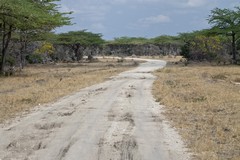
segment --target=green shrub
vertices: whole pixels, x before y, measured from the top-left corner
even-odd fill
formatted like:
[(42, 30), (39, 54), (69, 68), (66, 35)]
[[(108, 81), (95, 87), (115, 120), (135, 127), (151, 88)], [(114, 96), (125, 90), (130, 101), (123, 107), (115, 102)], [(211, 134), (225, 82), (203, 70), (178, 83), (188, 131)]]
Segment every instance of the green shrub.
[(31, 64), (39, 63), (43, 63), (43, 58), (41, 54), (35, 53), (36, 54), (31, 54), (27, 56), (26, 57), (27, 61)]
[(190, 42), (189, 44), (188, 42), (184, 44), (181, 48), (181, 50), (180, 55), (187, 59), (187, 61), (190, 57)]
[[(10, 66), (14, 66), (16, 63), (16, 62), (15, 58), (11, 56), (7, 56), (5, 61), (6, 65)], [(0, 54), (0, 59), (1, 61), (2, 57)], [(1, 66), (1, 62), (0, 60), (0, 64)]]

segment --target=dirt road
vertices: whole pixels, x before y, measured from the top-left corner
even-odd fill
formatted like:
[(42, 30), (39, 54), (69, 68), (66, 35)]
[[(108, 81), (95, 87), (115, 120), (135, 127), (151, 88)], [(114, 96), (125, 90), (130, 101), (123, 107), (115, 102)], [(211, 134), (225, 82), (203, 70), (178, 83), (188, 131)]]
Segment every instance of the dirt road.
[(104, 83), (100, 84), (84, 89), (77, 93), (63, 98), (52, 104), (48, 104), (44, 107), (40, 107), (9, 124), (0, 126), (0, 159), (3, 160), (33, 160), (130, 160), (166, 160), (170, 159), (185, 160), (191, 158), (184, 148), (180, 137), (168, 124), (161, 115), (162, 107), (155, 102), (151, 94), (151, 88), (155, 77), (151, 73), (151, 71), (165, 66), (165, 62), (152, 60), (142, 64), (137, 68), (131, 71), (125, 72), (115, 77), (113, 77)]

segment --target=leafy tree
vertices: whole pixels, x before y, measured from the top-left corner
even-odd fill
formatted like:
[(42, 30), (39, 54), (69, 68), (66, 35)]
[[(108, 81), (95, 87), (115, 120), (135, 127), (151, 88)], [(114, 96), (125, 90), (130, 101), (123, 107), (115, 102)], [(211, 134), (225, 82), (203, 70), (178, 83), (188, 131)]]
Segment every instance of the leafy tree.
[(82, 30), (80, 31), (72, 31), (65, 33), (61, 33), (55, 36), (55, 37), (52, 41), (53, 43), (58, 44), (76, 44), (78, 43), (84, 46), (95, 45), (102, 45), (104, 42), (103, 38), (102, 40), (102, 35), (98, 33), (87, 32), (86, 30)]
[(81, 60), (83, 56), (82, 49), (88, 46), (99, 46), (106, 42), (102, 39), (102, 35), (98, 33), (87, 32), (86, 30), (82, 30), (80, 31), (71, 31), (67, 33), (62, 33), (55, 36), (56, 37), (52, 39), (52, 43), (57, 44), (62, 44), (71, 45), (74, 51), (77, 58), (77, 60)]
[(1, 0), (0, 3), (0, 26), (2, 42), (1, 56), (1, 60), (0, 73), (3, 73), (6, 59), (6, 55), (8, 47), (12, 34), (12, 33), (15, 28), (15, 26), (19, 24), (19, 21), (23, 20), (24, 21), (26, 19), (24, 10), (22, 9), (24, 8), (22, 3), (19, 2), (21, 1), (16, 1), (15, 4), (13, 0)]
[(181, 46), (181, 50), (180, 55), (187, 59), (188, 60), (192, 59), (191, 58), (191, 45), (195, 38), (198, 33), (195, 31), (196, 32), (186, 33), (180, 33), (179, 36), (180, 40), (184, 43), (182, 47)]
[[(44, 40), (50, 35), (49, 32), (53, 29), (57, 27), (59, 27), (63, 25), (69, 25), (70, 23), (70, 19), (71, 18), (64, 16), (72, 13), (61, 13), (55, 8), (59, 7), (54, 3), (57, 0), (35, 0), (34, 8), (34, 15), (36, 16), (32, 16), (33, 20), (31, 20), (32, 23), (25, 24), (20, 28), (19, 33), (20, 37), (19, 39), (21, 43), (21, 48), (20, 52), (21, 56), (21, 60), (22, 68), (24, 65), (22, 61), (25, 59), (24, 53), (26, 52), (26, 47), (29, 42), (35, 40)], [(29, 14), (33, 14), (32, 10), (30, 10)]]
[(236, 47), (236, 43), (237, 41), (240, 37), (238, 36), (240, 33), (240, 7), (235, 7), (235, 10), (226, 9), (222, 9), (216, 8), (215, 9), (211, 11), (211, 14), (208, 19), (209, 23), (213, 25), (212, 32), (216, 34), (221, 34), (232, 37), (231, 38), (232, 44), (232, 50), (233, 60), (235, 64), (236, 62), (236, 53), (237, 55)]
[[(57, 9), (57, 5), (53, 3), (57, 0), (0, 0), (0, 27), (2, 39), (2, 49), (1, 53), (2, 55), (1, 62), (0, 73), (4, 72), (5, 61), (8, 47), (13, 32), (19, 33), (20, 41), (25, 43), (29, 39), (29, 35), (36, 35), (40, 32), (46, 32), (50, 31), (55, 28), (60, 26), (70, 24), (70, 19), (64, 15), (69, 13), (60, 13)], [(23, 50), (27, 47), (25, 46), (27, 45), (23, 46)]]
[(225, 43), (225, 39), (220, 36), (216, 35), (212, 35), (208, 30), (200, 30), (202, 31), (197, 31), (190, 33), (182, 33), (181, 32), (180, 37), (185, 44), (181, 47), (181, 52), (180, 54), (189, 60), (199, 60), (201, 61), (205, 59), (210, 61), (213, 60), (222, 53), (224, 48), (223, 45)]
[(188, 61), (190, 58), (190, 42), (186, 42), (181, 48), (181, 50), (180, 55), (187, 59)]
[(202, 60), (206, 59), (211, 61), (212, 60), (216, 58), (219, 53), (220, 55), (220, 53), (222, 49), (222, 45), (221, 40), (219, 36), (213, 36), (197, 35), (193, 41), (191, 43), (190, 41), (190, 46), (191, 58), (197, 60)]

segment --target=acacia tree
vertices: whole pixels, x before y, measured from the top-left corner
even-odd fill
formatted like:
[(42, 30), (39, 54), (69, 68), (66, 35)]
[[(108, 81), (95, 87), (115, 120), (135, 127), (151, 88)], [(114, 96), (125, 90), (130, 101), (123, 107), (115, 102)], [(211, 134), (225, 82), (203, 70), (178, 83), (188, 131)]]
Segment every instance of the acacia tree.
[[(27, 36), (31, 34), (39, 34), (39, 32), (46, 32), (50, 31), (55, 28), (60, 26), (70, 24), (70, 19), (64, 15), (69, 13), (60, 13), (57, 9), (57, 5), (53, 3), (58, 0), (0, 0), (0, 26), (2, 39), (1, 64), (0, 69), (0, 73), (4, 73), (4, 71), (6, 56), (9, 43), (10, 42), (12, 33), (15, 32), (19, 33), (21, 42), (26, 42), (29, 37)], [(24, 45), (23, 50), (27, 48)]]
[(2, 41), (1, 48), (2, 46), (1, 53), (1, 60), (0, 73), (3, 73), (4, 71), (5, 62), (6, 58), (6, 55), (8, 47), (12, 34), (13, 30), (17, 29), (16, 28), (16, 26), (19, 22), (19, 20), (24, 20), (25, 18), (24, 12), (22, 8), (22, 7), (24, 8), (21, 3), (20, 4), (17, 0), (15, 4), (13, 0), (1, 0), (0, 3), (0, 25)]
[(216, 8), (215, 9), (211, 11), (211, 14), (208, 19), (209, 23), (213, 25), (212, 31), (217, 34), (223, 34), (231, 37), (232, 45), (232, 58), (234, 63), (238, 63), (236, 61), (236, 53), (237, 55), (236, 44), (237, 41), (240, 37), (238, 36), (240, 33), (240, 7), (235, 7), (235, 10), (226, 9), (222, 9)]
[[(47, 36), (50, 31), (55, 28), (64, 25), (69, 25), (70, 23), (70, 18), (69, 18), (64, 15), (71, 14), (71, 12), (60, 13), (56, 8), (57, 8), (57, 4), (51, 2), (57, 1), (55, 0), (44, 0), (38, 1), (40, 0), (35, 0), (34, 7), (34, 16), (30, 17), (32, 18), (31, 23), (24, 24), (20, 29), (19, 32), (20, 37), (19, 39), (21, 43), (21, 48), (20, 52), (21, 60), (21, 64), (22, 68), (24, 65), (23, 61), (25, 58), (24, 53), (26, 52), (26, 48), (27, 44), (28, 43), (33, 40), (44, 39), (42, 35)], [(33, 14), (32, 9), (28, 10), (31, 11), (29, 14)]]
[(79, 31), (71, 31), (67, 33), (63, 33), (56, 35), (55, 40), (53, 40), (53, 43), (58, 44), (62, 44), (71, 45), (72, 49), (73, 49), (78, 61), (82, 59), (83, 58), (83, 54), (81, 50), (82, 50), (87, 46), (98, 46), (102, 45), (105, 41), (102, 39), (102, 35), (98, 33), (87, 32), (86, 30), (83, 30)]

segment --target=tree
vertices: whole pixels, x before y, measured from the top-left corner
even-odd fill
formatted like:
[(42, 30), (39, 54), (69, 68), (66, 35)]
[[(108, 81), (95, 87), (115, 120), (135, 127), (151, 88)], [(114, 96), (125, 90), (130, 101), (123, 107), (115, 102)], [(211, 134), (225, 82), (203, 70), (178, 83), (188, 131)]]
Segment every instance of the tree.
[(205, 30), (196, 31), (189, 33), (182, 33), (181, 32), (180, 37), (185, 44), (181, 47), (181, 52), (180, 54), (185, 58), (189, 60), (194, 60), (201, 61), (206, 60), (210, 61), (214, 60), (218, 57), (222, 55), (224, 51), (225, 39), (224, 40), (223, 36), (217, 35), (212, 35), (210, 31), (205, 29)]
[(23, 9), (20, 7), (23, 7), (24, 8), (21, 3), (18, 2), (20, 1), (16, 1), (16, 3), (12, 3), (15, 1), (11, 0), (1, 0), (0, 3), (0, 23), (1, 35), (2, 39), (1, 60), (0, 73), (3, 73), (6, 59), (6, 55), (8, 47), (12, 35), (12, 31), (16, 28), (15, 27), (19, 22), (19, 20), (24, 20), (25, 18)]
[(67, 33), (63, 33), (56, 35), (55, 39), (51, 42), (55, 44), (60, 44), (71, 45), (73, 50), (74, 50), (75, 56), (76, 56), (78, 61), (82, 59), (83, 55), (81, 49), (83, 49), (87, 46), (98, 46), (102, 45), (105, 41), (102, 39), (102, 35), (98, 33), (87, 32), (86, 30), (83, 30), (79, 31), (71, 31)]
[(235, 7), (235, 10), (226, 9), (222, 9), (216, 8), (215, 9), (211, 11), (211, 14), (208, 19), (209, 23), (213, 25), (212, 32), (216, 33), (217, 34), (223, 34), (231, 37), (232, 45), (232, 58), (234, 63), (237, 63), (236, 58), (237, 51), (236, 48), (236, 43), (237, 41), (240, 37), (238, 36), (240, 33), (240, 7)]
[(0, 69), (0, 73), (4, 73), (5, 62), (8, 46), (11, 39), (12, 33), (15, 32), (20, 35), (20, 41), (26, 42), (28, 38), (28, 35), (33, 34), (37, 34), (40, 32), (46, 32), (50, 31), (55, 28), (64, 25), (70, 24), (70, 19), (64, 15), (69, 13), (60, 13), (57, 9), (57, 5), (53, 3), (57, 0), (0, 0), (0, 27), (2, 39), (1, 64)]

